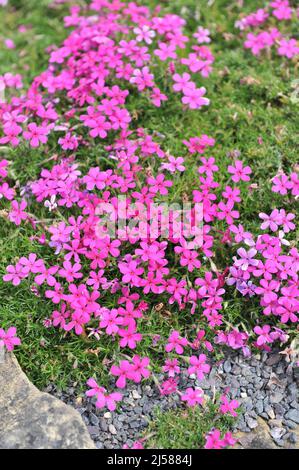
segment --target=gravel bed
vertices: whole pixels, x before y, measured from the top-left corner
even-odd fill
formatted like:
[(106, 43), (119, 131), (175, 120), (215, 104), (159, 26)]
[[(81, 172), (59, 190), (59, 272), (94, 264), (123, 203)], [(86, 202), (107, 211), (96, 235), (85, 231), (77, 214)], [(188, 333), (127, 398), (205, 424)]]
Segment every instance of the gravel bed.
[[(236, 354), (213, 366), (209, 375), (206, 379), (198, 382), (195, 378), (188, 377), (186, 373), (181, 374), (179, 388), (184, 389), (190, 386), (200, 386), (206, 394), (212, 397), (215, 391), (225, 391), (232, 398), (236, 398), (242, 406), (242, 410), (234, 429), (245, 432), (250, 432), (258, 426), (257, 417), (259, 416), (268, 422), (272, 438), (276, 445), (283, 447), (288, 443), (296, 444), (297, 438), (295, 431), (299, 424), (298, 383), (299, 379), (298, 368), (286, 362), (282, 356), (276, 352), (269, 354), (265, 353), (248, 358)], [(70, 387), (64, 392), (59, 392), (52, 383), (44, 390), (56, 396), (66, 403), (72, 405), (78, 410), (87, 426), (91, 436), (98, 448), (105, 449), (122, 448), (124, 444), (130, 445), (139, 438), (155, 415), (157, 408), (164, 411), (184, 406), (177, 395), (161, 396), (157, 388), (152, 382), (147, 381), (139, 385), (131, 384), (122, 392), (124, 397), (117, 411), (111, 412), (96, 409), (91, 399), (77, 395), (76, 387)]]

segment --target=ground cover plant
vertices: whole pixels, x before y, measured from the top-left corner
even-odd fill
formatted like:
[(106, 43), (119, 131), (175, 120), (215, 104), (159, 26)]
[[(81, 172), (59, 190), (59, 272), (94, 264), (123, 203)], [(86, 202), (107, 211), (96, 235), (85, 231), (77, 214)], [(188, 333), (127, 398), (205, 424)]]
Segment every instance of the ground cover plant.
[[(226, 349), (240, 350), (245, 355), (277, 346), (285, 348), (296, 335), (299, 302), (296, 209), (299, 187), (296, 160), (298, 85), (296, 74), (299, 53), (295, 37), (299, 14), (290, 2), (272, 2), (256, 11), (256, 2), (211, 2), (205, 5), (176, 1), (167, 6), (156, 2), (128, 3), (97, 0), (90, 2), (32, 2), (32, 9), (18, 1), (3, 5), (0, 90), (1, 156), (0, 164), (2, 281), (0, 345), (12, 351), (16, 345), (21, 363), (37, 385), (42, 386), (53, 380), (63, 388), (72, 379), (96, 399), (97, 407), (115, 410), (128, 381), (154, 380), (162, 394), (178, 393), (187, 407), (207, 407), (201, 388), (178, 389), (176, 378), (183, 369), (200, 380), (209, 372), (212, 358), (220, 359)], [(210, 449), (234, 444), (231, 435), (210, 427), (196, 442)], [(239, 404), (222, 395), (215, 405), (219, 414), (235, 416)], [(127, 221), (113, 233), (107, 232), (103, 215), (109, 210), (109, 221)], [(258, 27), (257, 40), (245, 29)], [(39, 17), (50, 16), (47, 25), (39, 24)], [(162, 371), (166, 378), (159, 382), (156, 375)], [(158, 207), (167, 206), (166, 216)], [(272, 30), (279, 21), (279, 32)], [(116, 388), (111, 388), (112, 377)]]

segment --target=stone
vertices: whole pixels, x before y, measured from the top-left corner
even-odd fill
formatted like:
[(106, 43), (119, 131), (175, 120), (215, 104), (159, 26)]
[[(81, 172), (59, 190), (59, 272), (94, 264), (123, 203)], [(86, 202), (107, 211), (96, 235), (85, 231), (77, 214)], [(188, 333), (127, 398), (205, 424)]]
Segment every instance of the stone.
[(112, 424), (110, 424), (108, 428), (110, 433), (113, 435), (116, 435), (117, 433), (117, 431), (114, 425)]
[(299, 424), (299, 411), (296, 409), (290, 409), (285, 415), (285, 419), (293, 421), (298, 424)]
[(258, 422), (254, 419), (253, 419), (250, 417), (248, 417), (246, 421), (250, 429), (254, 429), (255, 428), (258, 426)]
[(266, 361), (266, 365), (271, 366), (272, 366), (279, 363), (280, 359), (281, 359), (281, 355), (279, 354), (272, 354)]
[(279, 427), (275, 427), (269, 431), (271, 435), (276, 441), (281, 439), (284, 434), (286, 433), (285, 429)]
[(253, 449), (273, 449), (277, 448), (271, 437), (267, 423), (262, 418), (257, 418), (257, 423), (258, 425), (252, 432), (248, 433), (238, 432), (232, 436), (238, 441), (234, 448)]
[(41, 392), (31, 383), (21, 369), (13, 354), (6, 353), (0, 363), (0, 449), (95, 449), (95, 446), (79, 413), (73, 408), (47, 393)]
[(276, 404), (280, 403), (283, 399), (284, 398), (284, 394), (283, 394), (279, 392), (277, 392), (273, 393), (270, 397), (270, 401), (272, 404)]

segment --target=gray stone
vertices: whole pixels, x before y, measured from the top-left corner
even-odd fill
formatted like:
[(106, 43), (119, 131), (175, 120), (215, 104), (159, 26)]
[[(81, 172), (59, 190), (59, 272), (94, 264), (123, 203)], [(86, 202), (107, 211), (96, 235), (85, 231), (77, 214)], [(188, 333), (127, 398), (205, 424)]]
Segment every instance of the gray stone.
[(283, 400), (284, 396), (285, 395), (279, 392), (277, 392), (273, 393), (270, 397), (270, 401), (272, 404), (276, 404), (281, 402)]
[(275, 427), (269, 431), (271, 435), (276, 441), (281, 439), (284, 434), (286, 433), (285, 429), (277, 427)]
[(231, 369), (232, 369), (231, 364), (229, 360), (226, 360), (223, 365), (223, 368), (226, 373), (230, 373)]
[(289, 437), (289, 440), (290, 442), (295, 444), (296, 442), (297, 444), (298, 439), (296, 434), (295, 433), (291, 433)]
[(299, 424), (299, 411), (296, 409), (291, 409), (285, 414), (285, 418), (289, 420), (293, 421), (298, 424)]
[(0, 448), (5, 449), (94, 449), (95, 447), (91, 439), (79, 413), (53, 396), (38, 390), (28, 379), (21, 369), (15, 357), (11, 354), (5, 354), (4, 359), (0, 363)]

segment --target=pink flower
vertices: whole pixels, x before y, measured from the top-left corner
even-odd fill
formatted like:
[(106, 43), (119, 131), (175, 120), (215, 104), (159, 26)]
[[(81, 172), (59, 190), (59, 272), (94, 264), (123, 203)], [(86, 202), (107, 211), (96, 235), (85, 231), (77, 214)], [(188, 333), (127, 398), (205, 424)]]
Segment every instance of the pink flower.
[(250, 177), (247, 175), (250, 175), (252, 171), (250, 167), (248, 166), (243, 167), (243, 165), (242, 161), (238, 160), (235, 161), (235, 166), (229, 165), (228, 168), (228, 172), (232, 174), (232, 180), (236, 183), (240, 181), (240, 180), (245, 181), (250, 181)]
[(141, 26), (143, 27), (137, 27), (133, 29), (133, 30), (136, 35), (136, 40), (139, 42), (143, 41), (147, 43), (147, 44), (151, 44), (152, 42), (152, 38), (154, 38), (156, 34), (154, 30), (151, 30), (149, 26), (145, 25)]
[(209, 105), (210, 101), (208, 98), (204, 98), (203, 96), (205, 95), (206, 91), (205, 87), (197, 88), (196, 89), (195, 85), (184, 89), (183, 92), (184, 92), (184, 96), (182, 99), (183, 104), (185, 104), (189, 105), (190, 109), (197, 109), (203, 106)]
[(10, 221), (14, 223), (14, 224), (18, 226), (21, 225), (22, 220), (26, 220), (28, 218), (28, 214), (23, 210), (27, 207), (27, 204), (25, 200), (23, 200), (19, 203), (15, 200), (13, 200), (11, 204), (11, 208), (12, 208), (8, 215)]
[(270, 335), (270, 327), (269, 325), (265, 325), (262, 327), (257, 326), (252, 330), (258, 335), (257, 344), (258, 346), (262, 346), (267, 343), (271, 343), (273, 341)]
[(22, 128), (20, 126), (13, 122), (9, 123), (8, 123), (3, 126), (4, 137), (0, 138), (0, 144), (5, 144), (9, 143), (14, 147), (15, 147), (19, 144), (19, 140), (18, 135), (22, 132)]
[(132, 365), (127, 360), (123, 360), (122, 362), (121, 360), (119, 366), (114, 365), (111, 367), (110, 372), (113, 376), (117, 376), (119, 377), (117, 381), (116, 382), (116, 386), (119, 388), (125, 388), (126, 384), (126, 379), (130, 377), (130, 373), (132, 369)]
[(170, 352), (174, 349), (177, 354), (182, 354), (184, 351), (184, 347), (188, 344), (188, 340), (185, 338), (180, 337), (180, 335), (178, 331), (173, 331), (168, 339), (167, 345), (165, 347), (166, 352)]
[(14, 286), (16, 286), (20, 284), (21, 280), (25, 278), (27, 276), (23, 271), (23, 267), (19, 264), (15, 265), (17, 266), (10, 265), (6, 267), (6, 272), (8, 273), (3, 276), (3, 280), (6, 282), (10, 282), (11, 281)]
[(174, 82), (176, 82), (173, 86), (174, 91), (178, 92), (181, 91), (184, 93), (184, 90), (190, 86), (190, 78), (191, 78), (190, 74), (186, 73), (184, 73), (181, 75), (180, 76), (177, 72), (176, 74), (174, 74), (172, 78), (173, 78)]
[(74, 150), (78, 148), (78, 138), (74, 135), (72, 135), (69, 131), (63, 138), (59, 138), (58, 142), (64, 150)]
[(277, 51), (280, 56), (284, 56), (290, 59), (291, 59), (299, 54), (299, 47), (298, 47), (296, 39), (292, 39), (288, 40), (282, 38), (279, 42), (279, 46)]
[(154, 80), (153, 82), (154, 75), (149, 72), (149, 68), (147, 66), (140, 69), (136, 69), (133, 71), (133, 75), (130, 80), (131, 83), (136, 84), (139, 91), (143, 91), (145, 88), (149, 88), (154, 86)]
[(175, 359), (167, 359), (165, 362), (165, 364), (162, 369), (165, 372), (167, 372), (169, 377), (175, 377), (175, 375), (180, 373), (180, 370), (179, 363), (178, 359), (174, 358)]
[(8, 351), (13, 351), (15, 346), (19, 346), (21, 344), (21, 340), (16, 335), (18, 330), (14, 327), (10, 327), (6, 332), (4, 329), (0, 328), (0, 347), (1, 347), (5, 346)]
[(240, 259), (235, 259), (234, 264), (235, 266), (239, 267), (242, 271), (247, 271), (249, 266), (254, 266), (254, 267), (258, 266), (259, 262), (258, 260), (253, 257), (257, 254), (257, 250), (253, 248), (247, 251), (243, 248), (238, 248), (237, 252), (240, 257)]
[(200, 44), (205, 43), (209, 43), (211, 42), (211, 38), (209, 37), (210, 33), (210, 31), (200, 26), (199, 26), (196, 33), (193, 34), (193, 37), (196, 38), (198, 43)]
[(204, 448), (207, 449), (220, 449), (224, 447), (224, 444), (222, 439), (221, 438), (221, 434), (219, 430), (217, 429), (214, 430), (209, 432), (206, 436), (206, 442)]
[(101, 315), (100, 328), (106, 328), (106, 332), (108, 335), (112, 335), (116, 334), (119, 330), (119, 325), (123, 325), (123, 320), (124, 319), (119, 316), (118, 315), (118, 310), (113, 308), (110, 312), (108, 309), (105, 309)]
[(153, 87), (153, 91), (151, 95), (151, 100), (154, 105), (158, 107), (160, 107), (162, 101), (167, 101), (168, 99), (166, 95), (162, 93), (160, 89), (155, 87), (154, 89)]
[(85, 393), (89, 397), (96, 397), (96, 407), (101, 409), (107, 406), (109, 411), (114, 411), (116, 408), (116, 404), (122, 400), (122, 396), (119, 392), (114, 392), (107, 395), (106, 390), (104, 387), (99, 387), (96, 381), (92, 378), (87, 381), (87, 385), (91, 388)]
[(190, 357), (189, 361), (191, 366), (188, 369), (188, 373), (189, 375), (196, 374), (199, 381), (204, 379), (204, 375), (209, 373), (210, 369), (210, 367), (206, 362), (207, 358), (205, 354), (200, 354), (199, 357), (193, 356)]
[(23, 132), (23, 135), (25, 139), (30, 141), (30, 145), (34, 148), (39, 147), (40, 144), (44, 144), (46, 143), (48, 139), (47, 135), (48, 135), (50, 131), (49, 127), (44, 125), (40, 126), (37, 126), (37, 124), (33, 122), (33, 123), (28, 124), (28, 130)]
[(223, 414), (225, 414), (229, 413), (231, 416), (236, 417), (238, 416), (235, 410), (236, 409), (240, 406), (238, 401), (237, 400), (233, 400), (229, 401), (227, 397), (224, 395), (223, 394), (220, 398), (221, 402), (220, 408), (220, 412)]
[(168, 189), (166, 189), (170, 187), (174, 184), (169, 180), (165, 180), (165, 175), (163, 174), (159, 174), (156, 178), (152, 177), (148, 178), (147, 182), (150, 186), (150, 192), (154, 193), (155, 194), (159, 192), (162, 196), (168, 194)]
[(189, 407), (193, 407), (199, 404), (202, 405), (203, 403), (203, 391), (200, 389), (194, 389), (190, 387), (185, 390), (185, 393), (181, 395), (181, 399), (182, 401), (186, 401)]
[(162, 42), (160, 43), (159, 44), (159, 49), (154, 50), (154, 54), (159, 57), (161, 61), (164, 61), (170, 58), (174, 60), (177, 56), (176, 51), (175, 53), (176, 47), (172, 44), (167, 44)]
[(268, 215), (264, 213), (260, 213), (259, 216), (264, 222), (260, 225), (262, 230), (266, 230), (268, 227), (273, 232), (278, 230), (278, 225), (280, 225), (281, 221), (281, 216), (278, 210), (274, 209), (268, 217)]

